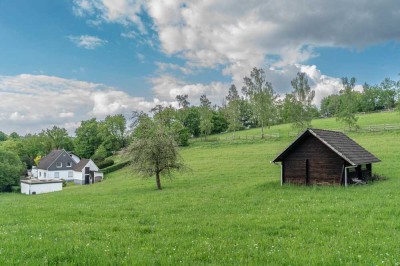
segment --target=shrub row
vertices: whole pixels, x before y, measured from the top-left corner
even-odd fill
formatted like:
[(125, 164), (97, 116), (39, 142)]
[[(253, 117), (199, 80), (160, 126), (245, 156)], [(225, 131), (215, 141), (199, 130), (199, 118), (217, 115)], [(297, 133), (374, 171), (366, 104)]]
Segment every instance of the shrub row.
[(125, 161), (127, 162), (123, 162), (116, 164), (113, 165), (108, 167), (101, 170), (104, 174), (110, 173), (118, 170), (121, 169), (129, 164), (129, 161)]
[(113, 160), (109, 158), (107, 159), (103, 160), (105, 161), (99, 161), (101, 162), (97, 163), (97, 166), (101, 169), (107, 168), (108, 167), (114, 165), (114, 160)]

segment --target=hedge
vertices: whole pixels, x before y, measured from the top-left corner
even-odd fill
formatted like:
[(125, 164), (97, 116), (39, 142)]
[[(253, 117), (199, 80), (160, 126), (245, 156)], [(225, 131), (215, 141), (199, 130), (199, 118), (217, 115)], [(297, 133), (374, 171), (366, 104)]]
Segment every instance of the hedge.
[(127, 162), (123, 162), (116, 164), (113, 165), (108, 167), (101, 170), (104, 174), (107, 174), (118, 170), (121, 169), (129, 164), (129, 161), (125, 161)]
[(104, 169), (113, 165), (114, 165), (114, 160), (113, 160), (109, 158), (105, 159), (105, 160), (98, 163), (97, 162), (97, 166), (101, 169)]

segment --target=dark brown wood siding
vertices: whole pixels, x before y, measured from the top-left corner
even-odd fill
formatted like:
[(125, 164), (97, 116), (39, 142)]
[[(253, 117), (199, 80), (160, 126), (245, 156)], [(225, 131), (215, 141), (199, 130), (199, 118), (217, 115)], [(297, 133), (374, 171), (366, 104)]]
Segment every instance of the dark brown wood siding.
[(314, 136), (311, 135), (307, 137), (287, 154), (283, 160), (284, 170), (284, 183), (309, 184), (340, 184), (342, 175), (344, 162), (342, 158), (326, 146)]

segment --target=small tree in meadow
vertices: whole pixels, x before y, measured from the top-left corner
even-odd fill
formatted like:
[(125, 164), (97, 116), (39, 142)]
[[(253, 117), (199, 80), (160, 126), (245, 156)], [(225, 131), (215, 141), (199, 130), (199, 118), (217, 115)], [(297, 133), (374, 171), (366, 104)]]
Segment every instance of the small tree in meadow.
[(134, 170), (140, 174), (150, 177), (155, 176), (156, 180), (157, 189), (162, 190), (161, 181), (161, 176), (166, 175), (170, 175), (175, 171), (179, 171), (183, 169), (184, 165), (181, 160), (177, 147), (173, 137), (163, 125), (154, 121), (148, 117), (143, 118), (135, 130), (139, 134), (135, 134), (132, 142), (128, 149), (128, 157)]

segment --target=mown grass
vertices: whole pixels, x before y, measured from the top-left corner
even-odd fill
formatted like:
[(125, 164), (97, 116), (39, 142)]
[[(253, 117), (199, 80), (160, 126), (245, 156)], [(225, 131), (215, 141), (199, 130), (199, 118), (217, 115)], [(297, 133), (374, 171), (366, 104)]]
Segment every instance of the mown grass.
[[(182, 150), (182, 156), (193, 171), (180, 174), (171, 180), (163, 179), (164, 191), (156, 191), (154, 180), (136, 177), (128, 168), (109, 174), (104, 182), (90, 186), (70, 186), (61, 192), (32, 196), (16, 194), (0, 194), (0, 201), (0, 264), (65, 264), (90, 265), (140, 264), (173, 265), (177, 264), (278, 265), (336, 265), (340, 264), (395, 265), (400, 263), (400, 173), (398, 166), (400, 159), (400, 132), (391, 132), (351, 134), (354, 139), (381, 159), (382, 163), (374, 164), (373, 170), (389, 179), (364, 186), (345, 187), (325, 187), (279, 186), (280, 167), (268, 162), (290, 143), (290, 138), (274, 140), (199, 142)], [(314, 121), (316, 127), (322, 122)]]

